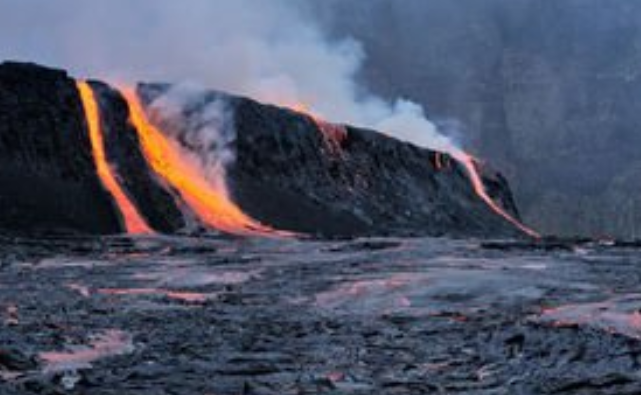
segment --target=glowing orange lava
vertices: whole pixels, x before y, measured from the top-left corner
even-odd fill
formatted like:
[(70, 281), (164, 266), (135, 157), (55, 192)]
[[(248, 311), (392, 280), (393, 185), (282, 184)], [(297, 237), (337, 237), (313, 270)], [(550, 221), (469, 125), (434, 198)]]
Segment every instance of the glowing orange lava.
[(206, 225), (230, 234), (245, 235), (291, 237), (292, 233), (276, 230), (261, 224), (248, 216), (236, 205), (232, 201), (223, 185), (225, 185), (224, 174), (217, 174), (218, 182), (213, 183), (205, 177), (196, 164), (186, 159), (186, 154), (177, 143), (169, 139), (155, 126), (150, 122), (136, 93), (133, 89), (122, 89), (122, 93), (128, 104), (130, 112), (130, 120), (137, 131), (144, 155), (154, 172), (170, 186), (176, 190), (187, 205), (200, 219)]
[(474, 158), (465, 152), (460, 152), (455, 155), (456, 159), (465, 167), (467, 171), (476, 194), (497, 214), (531, 237), (536, 238), (541, 238), (540, 234), (532, 229), (529, 228), (510, 215), (489, 196), (487, 192), (481, 176), (477, 168)]
[(135, 206), (123, 190), (120, 185), (106, 157), (102, 128), (101, 128), (99, 107), (93, 91), (87, 82), (78, 81), (77, 86), (84, 109), (88, 127), (93, 156), (98, 174), (104, 187), (108, 190), (116, 203), (124, 220), (126, 231), (130, 234), (149, 234), (153, 233), (152, 229), (148, 226), (146, 222), (138, 212)]
[(342, 145), (347, 138), (347, 131), (345, 127), (341, 125), (333, 124), (317, 118), (311, 117), (315, 121), (316, 125), (321, 132), (326, 145), (328, 146), (330, 151), (335, 154), (340, 154)]
[(347, 130), (344, 126), (331, 123), (323, 119), (310, 110), (308, 106), (302, 103), (298, 103), (289, 107), (290, 109), (311, 119), (316, 125), (319, 131), (320, 131), (327, 146), (332, 153), (337, 154), (341, 153), (341, 147), (347, 138), (348, 134)]

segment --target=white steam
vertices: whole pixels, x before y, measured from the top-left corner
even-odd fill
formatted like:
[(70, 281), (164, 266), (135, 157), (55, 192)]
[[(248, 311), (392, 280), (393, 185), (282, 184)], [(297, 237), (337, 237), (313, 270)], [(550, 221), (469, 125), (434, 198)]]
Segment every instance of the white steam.
[(168, 133), (173, 140), (179, 142), (175, 147), (181, 154), (181, 159), (187, 162), (188, 166), (198, 170), (218, 192), (224, 195), (228, 195), (225, 179), (226, 167), (234, 158), (234, 153), (231, 147), (236, 138), (236, 131), (233, 113), (229, 101), (221, 97), (210, 100), (204, 100), (207, 92), (200, 87), (190, 84), (177, 84), (151, 102), (147, 108), (154, 124), (160, 125), (164, 133)]
[(393, 136), (425, 147), (455, 153), (459, 151), (449, 139), (439, 134), (436, 127), (426, 117), (421, 107), (406, 100), (389, 102), (368, 93), (358, 86), (355, 78), (363, 62), (364, 54), (360, 44), (349, 38), (335, 43), (327, 39), (305, 8), (307, 2), (302, 0), (70, 0), (1, 0), (0, 5), (0, 59), (13, 59), (39, 62), (68, 69), (77, 75), (123, 80), (191, 81), (211, 87), (287, 106), (304, 106), (328, 120), (373, 128)]

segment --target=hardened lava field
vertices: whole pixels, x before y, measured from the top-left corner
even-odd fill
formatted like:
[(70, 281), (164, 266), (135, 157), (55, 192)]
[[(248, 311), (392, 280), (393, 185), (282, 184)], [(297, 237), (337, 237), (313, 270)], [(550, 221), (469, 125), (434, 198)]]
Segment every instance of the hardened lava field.
[(321, 241), (159, 237), (121, 238), (46, 238), (38, 239), (0, 238), (0, 309), (0, 393), (7, 394), (91, 393), (96, 394), (414, 394), (437, 393), (486, 394), (604, 394), (633, 394), (641, 388), (638, 372), (641, 331), (638, 254), (636, 245), (612, 246), (589, 243), (552, 243), (452, 241), (441, 239), (412, 239), (392, 238)]

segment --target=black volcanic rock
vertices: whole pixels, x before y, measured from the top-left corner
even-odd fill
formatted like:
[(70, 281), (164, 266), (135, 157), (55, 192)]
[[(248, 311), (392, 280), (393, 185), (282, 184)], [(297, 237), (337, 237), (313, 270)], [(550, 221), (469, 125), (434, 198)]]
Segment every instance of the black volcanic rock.
[[(281, 109), (261, 106), (249, 101), (242, 101), (237, 108), (237, 126), (239, 133), (237, 145), (238, 159), (232, 171), (236, 195), (257, 218), (270, 218), (270, 207), (250, 203), (258, 196), (273, 197), (272, 214), (281, 211), (283, 206), (287, 207), (287, 217), (283, 217), (284, 225), (303, 224), (301, 231), (313, 232), (314, 228), (326, 229), (332, 233), (333, 219), (339, 223), (349, 218), (354, 233), (366, 228), (370, 234), (430, 234), (485, 235), (510, 233), (512, 229), (486, 207), (471, 190), (469, 180), (463, 169), (452, 160), (452, 167), (437, 172), (432, 163), (434, 153), (390, 138), (373, 131), (349, 127), (339, 155), (327, 151), (321, 132), (312, 120), (294, 113), (281, 113)], [(287, 147), (301, 147), (293, 158)], [(509, 189), (501, 189), (500, 194), (508, 199)], [(267, 178), (261, 174), (261, 169), (266, 169)], [(282, 118), (282, 123), (269, 121)], [(305, 221), (316, 220), (308, 226)]]
[[(232, 243), (222, 238), (156, 238), (140, 242), (126, 238), (53, 237), (41, 238), (0, 237), (0, 302), (0, 394), (259, 394), (272, 395), (295, 394), (475, 394), (572, 395), (639, 394), (641, 378), (638, 373), (641, 344), (638, 316), (641, 308), (638, 286), (641, 276), (638, 246), (617, 247), (567, 240), (546, 240), (543, 245), (514, 241), (481, 248), (477, 241), (398, 238), (320, 241), (308, 244), (285, 239), (274, 243)], [(98, 350), (94, 341), (112, 332), (113, 345)], [(57, 363), (42, 357), (52, 351), (67, 356)], [(94, 354), (97, 359), (88, 363), (73, 363), (74, 354), (82, 361)]]
[(134, 128), (128, 121), (129, 114), (126, 102), (117, 91), (103, 83), (95, 82), (91, 84), (100, 104), (105, 145), (110, 162), (114, 164), (121, 174), (125, 175), (120, 181), (152, 228), (165, 233), (175, 233), (186, 226), (180, 210), (176, 207), (174, 198), (162, 188), (156, 186), (156, 181), (140, 149), (138, 136)]
[[(303, 114), (216, 92), (208, 92), (184, 116), (197, 116), (199, 107), (223, 98), (233, 111), (236, 135), (233, 145), (235, 159), (228, 167), (227, 177), (234, 200), (251, 216), (268, 226), (321, 236), (349, 236), (378, 234), (476, 236), (514, 236), (520, 234), (513, 226), (489, 209), (473, 191), (465, 170), (452, 159), (444, 156), (447, 166), (438, 170), (434, 164), (437, 153), (395, 140), (375, 132), (346, 126), (346, 136), (334, 145), (329, 144), (315, 120)], [(6, 63), (0, 66), (0, 163), (1, 201), (0, 228), (19, 231), (60, 230), (102, 234), (122, 231), (117, 208), (100, 183), (93, 163), (86, 124), (74, 82), (65, 73), (30, 65)], [(172, 193), (152, 174), (141, 153), (136, 134), (128, 122), (125, 102), (115, 90), (99, 82), (92, 82), (101, 110), (107, 155), (121, 183), (150, 225), (159, 232), (174, 233), (184, 228), (185, 221)], [(511, 213), (518, 217), (507, 183), (501, 176), (485, 172), (484, 177), (490, 194)], [(144, 84), (137, 89), (146, 106), (165, 93), (170, 85)]]
[(638, 126), (641, 122), (641, 46), (634, 44), (641, 35), (641, 2), (620, 0), (376, 0), (360, 1), (327, 0), (313, 2), (314, 14), (326, 22), (325, 30), (337, 37), (353, 37), (361, 43), (367, 55), (360, 78), (372, 91), (387, 98), (407, 97), (424, 106), (435, 120), (447, 120), (443, 126), (462, 135), (467, 146), (481, 157), (488, 158), (506, 174), (525, 220), (543, 232), (568, 236), (628, 238), (641, 238), (641, 134)]
[(113, 233), (121, 230), (112, 202), (101, 186), (94, 167), (82, 106), (73, 80), (63, 72), (26, 64), (4, 63), (0, 67), (0, 227), (18, 231), (61, 230), (95, 233)]

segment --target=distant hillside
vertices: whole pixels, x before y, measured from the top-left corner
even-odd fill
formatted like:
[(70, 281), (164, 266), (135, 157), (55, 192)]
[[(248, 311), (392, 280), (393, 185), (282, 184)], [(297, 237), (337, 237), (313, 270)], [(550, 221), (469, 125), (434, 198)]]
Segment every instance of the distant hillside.
[(555, 233), (641, 237), (641, 59), (641, 2), (622, 0), (375, 0), (351, 2), (332, 0), (323, 3), (322, 15), (337, 35), (351, 34), (363, 42), (368, 56), (364, 78), (374, 91), (391, 96), (404, 95), (423, 103), (435, 119), (462, 121), (463, 143), (507, 173), (526, 221), (545, 231)]

